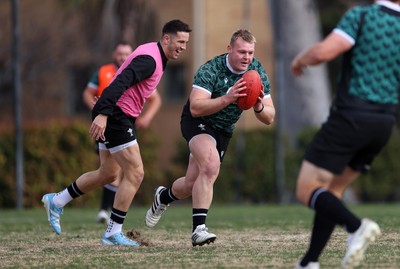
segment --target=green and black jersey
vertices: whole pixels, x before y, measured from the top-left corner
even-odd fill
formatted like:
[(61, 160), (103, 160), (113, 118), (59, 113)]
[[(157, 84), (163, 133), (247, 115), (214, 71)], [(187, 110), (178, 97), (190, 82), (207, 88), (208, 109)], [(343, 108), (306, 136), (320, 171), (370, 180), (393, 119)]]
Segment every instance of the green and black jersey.
[(389, 4), (381, 4), (384, 2), (380, 2), (369, 6), (356, 7), (348, 11), (341, 19), (334, 31), (344, 36), (354, 44), (353, 48), (343, 56), (342, 71), (339, 78), (338, 85), (338, 91), (335, 103), (336, 107), (353, 108), (359, 108), (365, 110), (387, 110), (391, 113), (398, 102), (400, 83), (400, 12), (398, 8)]
[[(229, 90), (242, 76), (244, 72), (236, 73), (229, 66), (227, 53), (215, 57), (204, 64), (198, 69), (194, 77), (193, 87), (208, 92), (211, 96), (211, 98), (217, 98), (226, 94)], [(215, 129), (231, 135), (235, 127), (235, 123), (239, 120), (242, 110), (234, 103), (233, 103), (214, 114), (201, 118)], [(256, 70), (260, 75), (264, 88), (265, 98), (270, 98), (270, 82), (263, 66), (255, 57), (247, 70)], [(190, 115), (189, 102), (184, 106), (183, 117), (186, 115)]]

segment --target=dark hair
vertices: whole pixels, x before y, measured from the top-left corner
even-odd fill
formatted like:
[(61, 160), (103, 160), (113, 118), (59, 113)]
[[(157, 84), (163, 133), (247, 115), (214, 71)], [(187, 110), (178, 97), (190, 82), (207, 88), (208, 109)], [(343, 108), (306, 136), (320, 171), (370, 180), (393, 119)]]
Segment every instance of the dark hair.
[(172, 20), (166, 23), (163, 28), (162, 31), (162, 35), (169, 34), (175, 34), (178, 32), (186, 32), (188, 33), (192, 31), (192, 29), (190, 29), (189, 25), (185, 23), (180, 20), (176, 19), (177, 20)]

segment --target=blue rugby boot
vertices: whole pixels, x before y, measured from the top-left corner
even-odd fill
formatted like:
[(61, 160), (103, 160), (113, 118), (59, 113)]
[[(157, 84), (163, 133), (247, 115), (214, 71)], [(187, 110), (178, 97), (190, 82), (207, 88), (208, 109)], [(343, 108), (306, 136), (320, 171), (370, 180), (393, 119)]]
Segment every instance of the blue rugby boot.
[(42, 199), (42, 201), (46, 210), (48, 218), (50, 225), (53, 229), (58, 235), (61, 234), (60, 217), (63, 213), (63, 208), (61, 207), (56, 207), (53, 202), (53, 198), (55, 195), (55, 193), (48, 193), (50, 194), (45, 194)]
[(130, 239), (123, 234), (123, 232), (120, 232), (105, 238), (105, 234), (102, 239), (102, 244), (105, 245), (111, 245), (128, 246), (132, 246), (137, 247), (141, 245), (137, 242)]

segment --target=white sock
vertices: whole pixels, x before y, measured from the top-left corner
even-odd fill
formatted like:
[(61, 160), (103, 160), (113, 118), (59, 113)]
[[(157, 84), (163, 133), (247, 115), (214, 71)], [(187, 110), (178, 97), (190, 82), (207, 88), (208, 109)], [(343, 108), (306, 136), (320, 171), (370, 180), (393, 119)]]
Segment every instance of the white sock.
[(107, 238), (113, 235), (122, 231), (122, 228), (123, 224), (121, 224), (117, 223), (110, 219), (108, 227), (106, 230), (105, 234), (104, 234), (106, 238)]
[(119, 187), (110, 184), (106, 184), (105, 186), (104, 184), (104, 188), (105, 188), (111, 191), (116, 192), (117, 192), (118, 188)]
[(71, 196), (66, 188), (62, 191), (56, 194), (53, 199), (53, 203), (58, 207), (63, 207), (71, 201), (73, 200), (72, 196)]

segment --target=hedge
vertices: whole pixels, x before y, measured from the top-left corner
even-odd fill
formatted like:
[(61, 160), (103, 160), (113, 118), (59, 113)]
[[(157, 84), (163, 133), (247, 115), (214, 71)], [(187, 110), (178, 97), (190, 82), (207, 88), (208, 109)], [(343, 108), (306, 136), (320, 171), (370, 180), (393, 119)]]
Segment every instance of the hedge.
[[(95, 145), (88, 135), (89, 122), (76, 120), (69, 122), (56, 122), (24, 128), (23, 132), (24, 156), (24, 194), (23, 203), (26, 208), (42, 205), (40, 201), (43, 194), (50, 192), (57, 192), (68, 186), (82, 174), (98, 168), (98, 156), (95, 150)], [(16, 203), (15, 164), (15, 142), (14, 133), (10, 130), (0, 133), (0, 208), (14, 207)], [(160, 172), (155, 163), (158, 141), (152, 132), (141, 130), (138, 135), (145, 171), (145, 178), (140, 189), (135, 198), (138, 203), (152, 203), (154, 186), (164, 183)], [(99, 206), (99, 201), (101, 194), (101, 188), (84, 196), (69, 205), (74, 206)]]
[[(44, 193), (59, 191), (70, 184), (83, 173), (97, 168), (99, 158), (95, 152), (94, 143), (88, 136), (88, 122), (75, 120), (70, 122), (56, 122), (24, 128), (24, 207), (31, 207), (42, 206), (40, 200)], [(238, 130), (234, 135), (227, 151), (217, 180), (214, 189), (214, 201), (228, 203), (256, 203), (279, 202), (276, 185), (275, 174), (275, 131), (271, 129), (261, 129), (244, 132)], [(400, 200), (400, 167), (396, 164), (400, 153), (400, 138), (399, 131), (395, 129), (389, 143), (375, 160), (369, 173), (362, 176), (351, 186), (360, 201), (369, 202), (391, 202)], [(156, 135), (149, 130), (139, 131), (138, 138), (145, 170), (145, 178), (134, 200), (138, 205), (149, 205), (153, 199), (153, 191), (156, 186), (163, 185), (169, 186), (175, 178), (185, 175), (189, 153), (186, 144), (182, 138), (171, 143), (176, 146), (176, 154), (173, 158), (172, 165), (165, 170), (159, 169), (156, 161), (159, 142)], [(15, 142), (14, 133), (10, 131), (3, 131), (0, 135), (0, 208), (7, 208), (14, 207), (16, 203), (15, 164)], [(299, 135), (297, 146), (294, 148), (285, 143), (284, 148), (284, 180), (285, 194), (291, 201), (295, 201), (294, 192), (296, 178), (303, 153), (317, 130), (307, 129)], [(100, 189), (85, 195), (68, 206), (98, 206), (101, 193)]]

